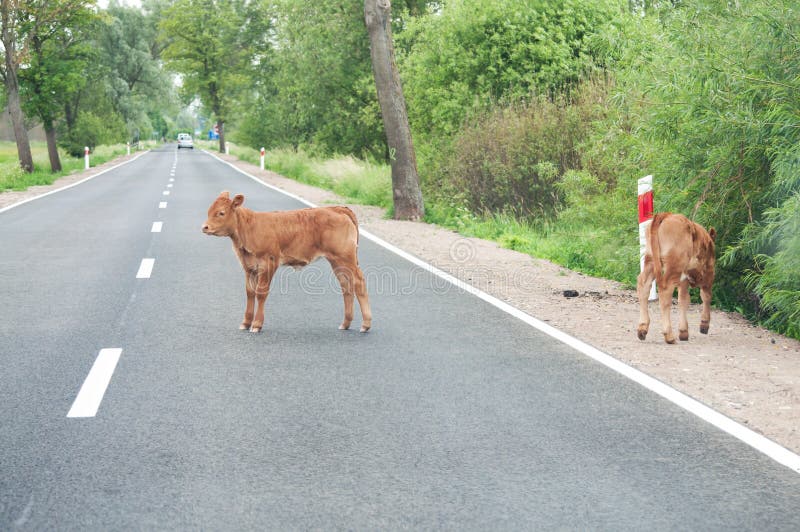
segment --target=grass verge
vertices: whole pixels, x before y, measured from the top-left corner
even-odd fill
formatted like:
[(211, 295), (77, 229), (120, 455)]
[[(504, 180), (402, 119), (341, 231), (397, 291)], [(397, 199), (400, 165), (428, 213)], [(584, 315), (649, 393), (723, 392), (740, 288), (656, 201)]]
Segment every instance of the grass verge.
[[(389, 166), (358, 160), (349, 156), (339, 156), (323, 159), (314, 157), (302, 151), (295, 151), (288, 149), (269, 150), (265, 156), (265, 168), (302, 183), (332, 191), (345, 198), (352, 203), (377, 206), (392, 209), (391, 171)], [(230, 143), (230, 154), (242, 160), (256, 165), (260, 164), (260, 153), (254, 149), (235, 145)], [(213, 152), (217, 147), (216, 142), (206, 145), (204, 141), (201, 146)]]
[[(494, 241), (503, 247), (548, 260), (578, 272), (619, 281), (630, 287), (635, 286), (638, 269), (638, 238), (634, 224), (631, 234), (613, 234), (595, 222), (598, 218), (636, 216), (619, 207), (613, 198), (608, 201), (573, 206), (560, 213), (557, 222), (537, 222), (521, 220), (509, 215), (477, 215), (456, 203), (440, 199), (427, 199), (425, 221), (455, 230), (463, 235)], [(316, 158), (302, 151), (279, 149), (266, 152), (265, 167), (284, 176), (309, 185), (333, 191), (354, 203), (373, 205), (392, 209), (390, 166), (360, 161), (351, 157)], [(258, 165), (260, 154), (256, 150), (231, 144), (230, 153), (240, 159)], [(203, 147), (212, 151), (217, 149), (216, 142)]]
[[(51, 184), (60, 177), (84, 170), (84, 159), (72, 157), (64, 152), (59, 151), (63, 171), (56, 173), (51, 172), (45, 142), (31, 142), (34, 164), (34, 172), (26, 173), (19, 166), (15, 142), (0, 142), (0, 191), (11, 190), (24, 190), (31, 186)], [(90, 166), (96, 166), (126, 153), (126, 146), (122, 144), (116, 145), (98, 146), (90, 156)]]

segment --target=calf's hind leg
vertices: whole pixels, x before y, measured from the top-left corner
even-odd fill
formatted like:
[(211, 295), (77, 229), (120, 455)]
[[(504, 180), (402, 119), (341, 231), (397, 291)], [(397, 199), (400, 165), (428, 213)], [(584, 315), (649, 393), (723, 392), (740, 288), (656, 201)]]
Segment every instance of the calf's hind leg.
[(363, 274), (356, 261), (349, 261), (329, 259), (335, 274), (340, 283), (342, 289), (344, 301), (344, 320), (339, 328), (342, 329), (349, 329), (354, 315), (354, 296), (358, 298), (360, 308), (362, 315), (362, 325), (359, 332), (367, 332), (371, 327), (371, 310), (366, 289), (366, 285)]
[(349, 329), (354, 315), (354, 285), (353, 272), (351, 268), (342, 264), (341, 262), (328, 259), (331, 263), (334, 273), (340, 284), (342, 291), (344, 303), (344, 318), (339, 327), (340, 331)]
[(679, 283), (678, 288), (679, 318), (679, 339), (686, 342), (689, 338), (687, 313), (690, 305), (689, 285), (688, 280), (684, 280)]
[(362, 324), (360, 332), (367, 332), (371, 327), (371, 309), (365, 281), (362, 270), (357, 266), (355, 268), (355, 293), (358, 300), (362, 315)]
[(662, 320), (662, 329), (665, 341), (669, 344), (674, 344), (676, 341), (671, 325), (671, 318), (670, 314), (673, 295), (675, 288), (674, 282), (665, 281), (665, 286), (659, 288), (659, 302)]
[(650, 321), (648, 302), (650, 290), (654, 277), (652, 257), (645, 257), (645, 262), (643, 270), (637, 278), (637, 292), (640, 309), (640, 316), (637, 331), (637, 335), (640, 340), (645, 340), (647, 334), (649, 329)]
[(700, 293), (702, 301), (702, 306), (700, 326), (700, 332), (707, 335), (710, 323), (710, 307), (712, 296), (712, 291), (710, 286), (708, 287), (701, 287), (701, 291)]

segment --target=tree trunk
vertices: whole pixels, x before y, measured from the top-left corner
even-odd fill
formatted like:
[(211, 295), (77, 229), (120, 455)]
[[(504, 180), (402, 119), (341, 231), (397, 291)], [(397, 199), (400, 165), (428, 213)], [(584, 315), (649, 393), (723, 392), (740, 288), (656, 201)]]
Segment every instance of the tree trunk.
[(5, 82), (7, 93), (7, 103), (12, 122), (21, 167), (29, 173), (34, 170), (31, 149), (20, 101), (19, 86), (17, 74), (15, 34), (13, 28), (14, 8), (8, 0), (2, 0), (0, 7), (0, 13), (2, 20), (2, 41), (5, 52)]
[(9, 71), (6, 75), (6, 83), (8, 99), (8, 107), (12, 122), (17, 148), (19, 161), (21, 166), (26, 172), (31, 173), (34, 169), (29, 138), (27, 132), (24, 122), (24, 117), (21, 107), (18, 84), (16, 74)]
[(219, 149), (220, 153), (225, 153), (225, 144), (224, 125), (224, 121), (218, 118), (217, 124), (219, 135)]
[(48, 153), (52, 173), (60, 172), (62, 169), (56, 141), (56, 131), (52, 119), (44, 121), (43, 126), (45, 131)]
[(424, 214), (424, 207), (411, 134), (401, 82), (395, 61), (391, 31), (391, 0), (365, 0), (365, 21), (369, 35), (372, 66), (390, 155), (393, 191), (394, 219), (419, 220)]

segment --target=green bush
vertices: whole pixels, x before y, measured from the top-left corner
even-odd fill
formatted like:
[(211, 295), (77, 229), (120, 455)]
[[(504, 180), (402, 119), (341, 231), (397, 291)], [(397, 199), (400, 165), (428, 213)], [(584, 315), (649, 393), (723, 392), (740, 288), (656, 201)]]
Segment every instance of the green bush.
[(399, 61), (412, 126), (421, 138), (428, 139), (455, 134), (473, 109), (485, 109), (497, 101), (525, 98), (532, 93), (555, 95), (606, 64), (607, 58), (600, 55), (611, 48), (591, 44), (595, 35), (620, 16), (623, 2), (612, 0), (589, 1), (571, 0), (557, 2), (541, 0), (454, 0), (443, 4), (439, 11), (411, 20), (407, 29), (398, 35)]
[(633, 72), (625, 73), (624, 87), (647, 96), (637, 133), (655, 147), (649, 154), (648, 172), (657, 176), (656, 209), (682, 212), (704, 225), (717, 228), (718, 267), (714, 298), (726, 308), (739, 310), (781, 332), (797, 335), (796, 318), (800, 300), (796, 258), (800, 253), (793, 239), (787, 237), (787, 228), (794, 227), (800, 183), (800, 128), (796, 127), (800, 109), (800, 42), (797, 38), (800, 16), (796, 3), (788, 0), (723, 3), (710, 0), (699, 0), (691, 5), (681, 5), (662, 14), (663, 27), (652, 35), (660, 48)]
[(125, 143), (127, 135), (126, 125), (118, 114), (110, 117), (102, 117), (86, 112), (79, 116), (72, 130), (63, 133), (59, 138), (59, 145), (74, 157), (80, 157), (84, 155), (84, 148), (88, 146), (91, 149), (102, 144)]
[[(439, 188), (461, 192), (466, 206), (474, 212), (509, 213), (524, 217), (540, 217), (552, 218), (563, 203), (563, 192), (569, 191), (561, 181), (567, 171), (582, 169), (580, 145), (590, 135), (595, 122), (603, 118), (610, 84), (600, 80), (584, 83), (574, 89), (570, 98), (562, 96), (553, 99), (541, 97), (498, 108), (478, 115), (455, 135), (446, 163), (439, 168), (441, 175), (428, 176), (428, 189)], [(599, 189), (602, 185), (597, 181), (593, 187)], [(583, 179), (598, 180), (593, 177)]]

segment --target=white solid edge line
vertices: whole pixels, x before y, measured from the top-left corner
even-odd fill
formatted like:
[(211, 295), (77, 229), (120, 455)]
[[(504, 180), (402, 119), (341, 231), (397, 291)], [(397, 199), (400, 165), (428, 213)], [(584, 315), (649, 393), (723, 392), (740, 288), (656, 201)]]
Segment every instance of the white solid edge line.
[[(624, 376), (745, 443), (795, 472), (800, 473), (800, 455), (759, 434), (717, 411), (637, 369), (558, 329), (445, 272), (363, 229), (358, 228), (361, 235), (412, 263), (494, 306)], [(207, 154), (266, 187), (299, 201), (310, 207), (318, 206), (296, 195), (267, 183), (209, 152), (203, 150)]]
[(103, 170), (98, 173), (76, 182), (31, 198), (26, 199), (0, 209), (0, 213), (1, 213), (24, 204), (71, 188), (111, 171), (124, 165), (132, 162), (149, 152), (149, 150), (139, 154), (132, 158), (119, 164)]
[(163, 223), (164, 222), (158, 221), (154, 222), (153, 222), (151, 230), (151, 232), (155, 233), (160, 232), (162, 231)]
[(150, 278), (154, 265), (155, 258), (143, 258), (141, 262), (138, 270), (136, 276), (137, 279), (145, 279)]
[(159, 202), (159, 208), (162, 209), (166, 208), (167, 206), (167, 202)]
[(122, 348), (103, 348), (99, 353), (94, 363), (80, 389), (67, 415), (67, 418), (94, 417), (97, 412), (121, 354)]
[(170, 193), (170, 191), (168, 190), (166, 190), (161, 193), (165, 196), (168, 196)]

